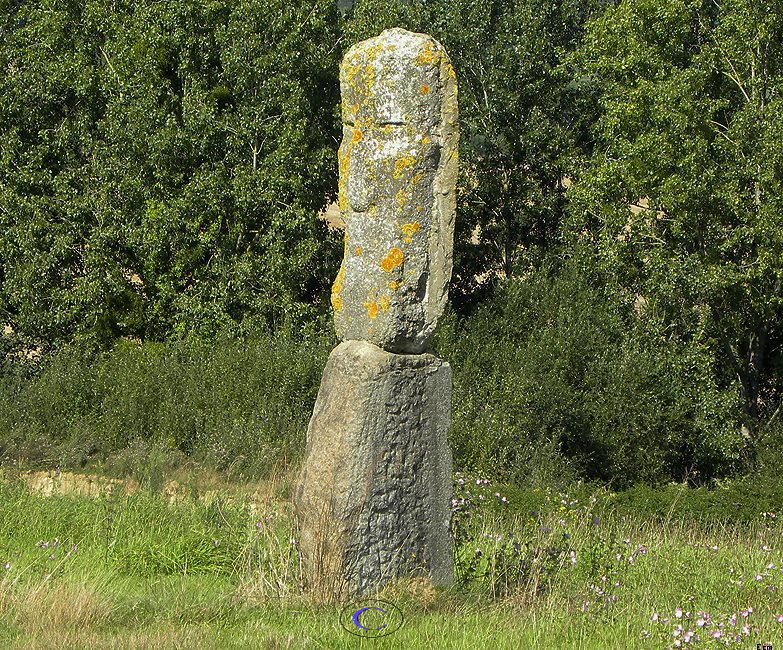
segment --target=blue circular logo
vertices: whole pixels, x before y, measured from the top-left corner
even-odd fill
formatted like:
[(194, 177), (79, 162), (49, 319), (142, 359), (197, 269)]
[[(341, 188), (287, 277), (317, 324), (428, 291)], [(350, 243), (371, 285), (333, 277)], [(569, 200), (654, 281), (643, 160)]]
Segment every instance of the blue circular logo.
[(340, 624), (346, 631), (357, 636), (375, 638), (389, 635), (399, 629), (403, 625), (404, 617), (400, 609), (390, 602), (381, 600), (364, 600), (351, 603), (342, 610), (340, 618)]

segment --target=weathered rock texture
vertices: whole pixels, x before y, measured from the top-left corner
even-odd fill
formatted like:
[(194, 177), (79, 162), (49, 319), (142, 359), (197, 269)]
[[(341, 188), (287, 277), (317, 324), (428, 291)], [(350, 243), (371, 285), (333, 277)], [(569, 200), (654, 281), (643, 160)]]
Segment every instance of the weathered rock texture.
[(339, 205), (347, 227), (344, 260), (331, 294), (337, 333), (345, 341), (333, 350), (325, 369), (309, 429), (305, 462), (296, 485), (294, 500), (300, 527), (300, 543), (306, 578), (312, 590), (333, 598), (370, 592), (399, 577), (424, 575), (441, 585), (453, 579), (453, 545), (449, 529), (452, 458), (446, 439), (451, 417), (451, 366), (423, 350), (445, 305), (451, 272), (457, 161), (457, 114), (455, 74), (442, 47), (431, 37), (395, 29), (350, 48), (341, 67), (344, 137), (340, 150)]
[(431, 354), (401, 355), (387, 352), (368, 342), (348, 341), (334, 349), (327, 363), (308, 432), (306, 460), (296, 490), (297, 515), (309, 524), (301, 529), (300, 542), (311, 577), (326, 582), (326, 592), (364, 593), (397, 577), (417, 575), (430, 576), (435, 583), (449, 583), (453, 577), (452, 542), (449, 529), (452, 486), (452, 457), (446, 440), (450, 422), (451, 366)]
[(341, 340), (366, 340), (393, 352), (422, 352), (445, 305), (451, 275), (457, 165), (457, 89), (455, 73), (442, 46), (430, 36), (394, 29), (351, 47), (341, 65), (343, 137), (339, 152), (339, 209), (346, 225), (344, 259), (331, 293), (337, 333)]

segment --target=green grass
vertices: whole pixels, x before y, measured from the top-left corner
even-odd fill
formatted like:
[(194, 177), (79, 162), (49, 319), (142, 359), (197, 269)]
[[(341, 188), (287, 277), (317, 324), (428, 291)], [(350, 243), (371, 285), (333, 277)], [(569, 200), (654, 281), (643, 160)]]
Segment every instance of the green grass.
[[(677, 621), (696, 630), (697, 611), (709, 612), (713, 621), (741, 636), (741, 648), (764, 642), (783, 643), (783, 626), (775, 618), (783, 612), (783, 545), (778, 527), (769, 516), (742, 523), (633, 516), (622, 497), (576, 485), (567, 493), (513, 490), (460, 477), (455, 523), (459, 541), (457, 580), (450, 589), (433, 589), (426, 581), (415, 580), (388, 587), (380, 596), (397, 604), (406, 616), (401, 629), (382, 639), (360, 639), (340, 627), (340, 607), (315, 604), (303, 587), (284, 484), (218, 485), (206, 491), (194, 483), (188, 496), (173, 503), (151, 491), (116, 492), (97, 498), (72, 495), (41, 496), (8, 475), (0, 485), (0, 563), (10, 562), (10, 569), (0, 567), (0, 647), (17, 649), (54, 648), (442, 648), (670, 648)], [(694, 647), (727, 647), (703, 633)], [(654, 612), (669, 623), (652, 622)], [(742, 623), (750, 624), (750, 634), (741, 633)]]

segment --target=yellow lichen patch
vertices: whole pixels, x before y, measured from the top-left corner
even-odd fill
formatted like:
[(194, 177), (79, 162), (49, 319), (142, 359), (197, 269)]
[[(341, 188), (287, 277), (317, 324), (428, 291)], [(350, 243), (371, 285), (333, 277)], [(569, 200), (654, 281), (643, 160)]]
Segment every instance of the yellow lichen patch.
[(356, 256), (361, 256), (363, 253), (363, 248), (360, 246), (356, 246), (354, 251)]
[(341, 310), (343, 306), (342, 298), (339, 295), (343, 289), (345, 276), (345, 269), (342, 265), (332, 286), (331, 297), (331, 303), (333, 308), (336, 312)]
[(363, 139), (363, 134), (361, 130), (355, 127), (352, 138), (352, 142), (357, 142)]
[(413, 156), (405, 156), (396, 160), (395, 163), (394, 178), (399, 178), (403, 175), (404, 171), (415, 164), (416, 160)]
[(402, 207), (408, 202), (409, 198), (409, 192), (405, 188), (401, 188), (396, 194), (396, 201), (398, 205)]
[(398, 266), (403, 263), (404, 257), (403, 251), (399, 248), (393, 247), (385, 257), (381, 260), (380, 265), (383, 270), (388, 273)]
[(425, 84), (421, 86), (421, 93), (424, 94), (428, 94), (430, 91), (430, 86)]
[(377, 303), (373, 301), (371, 302), (367, 302), (363, 303), (364, 307), (367, 309), (368, 317), (374, 320), (377, 316), (378, 311), (378, 307)]
[(388, 310), (390, 303), (390, 298), (387, 296), (381, 296), (378, 300), (378, 305), (383, 312), (385, 312)]
[(423, 172), (417, 172), (411, 179), (411, 183), (415, 185), (419, 183), (423, 177)]
[(397, 281), (393, 281), (388, 284), (389, 288), (393, 291), (397, 291), (400, 286), (401, 286), (401, 282)]
[(432, 42), (426, 42), (421, 51), (414, 60), (417, 65), (435, 65), (439, 63), (441, 59), (441, 53)]
[(413, 235), (421, 229), (420, 223), (416, 222), (406, 223), (402, 225), (401, 230), (405, 238), (406, 243), (411, 243)]

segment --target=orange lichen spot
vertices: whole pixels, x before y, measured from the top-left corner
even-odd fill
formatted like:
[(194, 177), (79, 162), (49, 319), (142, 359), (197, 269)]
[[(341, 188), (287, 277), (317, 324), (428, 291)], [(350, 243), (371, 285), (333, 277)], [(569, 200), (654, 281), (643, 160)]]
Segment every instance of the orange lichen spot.
[(388, 284), (389, 288), (393, 291), (397, 291), (401, 285), (401, 282), (397, 281), (393, 281)]
[(394, 161), (395, 163), (394, 178), (399, 178), (403, 175), (404, 171), (415, 164), (416, 160), (413, 156), (404, 156)]
[(368, 316), (369, 318), (374, 319), (377, 317), (378, 310), (378, 306), (376, 302), (372, 301), (373, 302), (367, 302), (363, 303), (363, 304), (367, 310)]
[(360, 246), (356, 246), (354, 251), (356, 256), (361, 256), (363, 253), (363, 248)]
[(380, 265), (383, 270), (388, 273), (398, 266), (403, 263), (404, 257), (403, 251), (399, 248), (393, 247), (385, 257), (381, 260)]
[(432, 141), (431, 140), (428, 136), (424, 135), (421, 138), (421, 143), (422, 145), (426, 145), (430, 143)]
[(378, 305), (383, 312), (385, 312), (388, 310), (390, 303), (390, 298), (387, 296), (381, 296), (378, 300)]
[(430, 91), (430, 86), (425, 84), (421, 86), (421, 93), (424, 94), (428, 94)]
[(353, 132), (352, 141), (353, 142), (357, 142), (363, 139), (363, 134), (361, 130), (357, 128), (355, 128)]
[(411, 243), (413, 235), (421, 229), (420, 223), (416, 222), (406, 223), (402, 225), (401, 230), (405, 238), (406, 243)]

